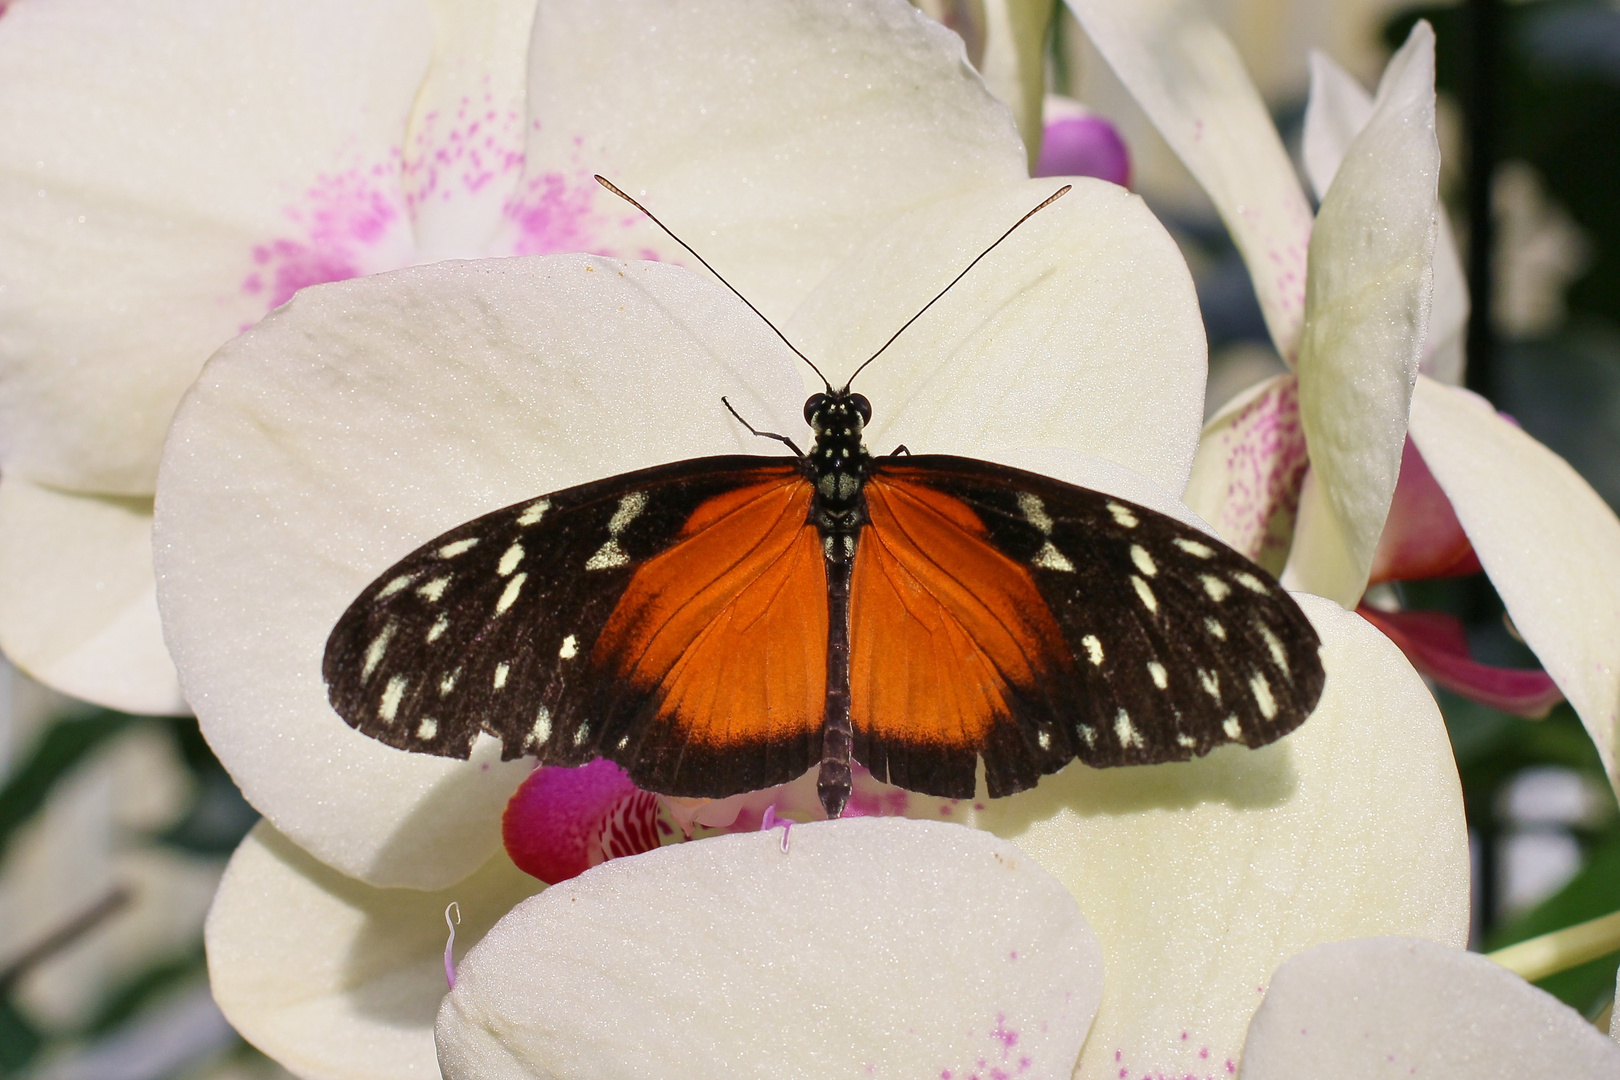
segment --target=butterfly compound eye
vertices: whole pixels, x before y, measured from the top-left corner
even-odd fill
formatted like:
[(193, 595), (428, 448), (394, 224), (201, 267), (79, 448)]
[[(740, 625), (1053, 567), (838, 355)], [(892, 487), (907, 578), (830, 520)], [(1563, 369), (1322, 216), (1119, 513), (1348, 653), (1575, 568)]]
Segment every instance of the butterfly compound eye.
[(860, 415), (863, 426), (870, 421), (872, 410), (869, 400), (859, 393), (851, 395), (851, 402)]
[(827, 394), (817, 393), (810, 397), (804, 405), (804, 418), (807, 424), (814, 426), (813, 415), (825, 405), (828, 400)]

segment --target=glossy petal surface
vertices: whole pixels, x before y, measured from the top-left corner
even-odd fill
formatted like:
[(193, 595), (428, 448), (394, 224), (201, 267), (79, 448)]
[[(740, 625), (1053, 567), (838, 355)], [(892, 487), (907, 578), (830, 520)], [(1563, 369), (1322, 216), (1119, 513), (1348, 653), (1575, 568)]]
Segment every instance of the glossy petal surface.
[(435, 1080), (438, 1076), (432, 1037), (434, 1015), (447, 989), (443, 953), (448, 932), (444, 911), (454, 901), (460, 911), (454, 954), (459, 960), (511, 906), (543, 887), (499, 854), (465, 881), (441, 892), (373, 888), (319, 863), (266, 823), (260, 823), (233, 855), (209, 916), (206, 931), (211, 988), (222, 1011), (242, 1035), (305, 1080)]
[(1375, 937), (1318, 945), (1280, 966), (1250, 1029), (1242, 1064), (1243, 1080), (1289, 1080), (1314, 1076), (1358, 1080), (1414, 1075), (1449, 1080), (1559, 1080), (1620, 1075), (1620, 1048), (1568, 1006), (1477, 954), (1409, 938)]
[(1084, 1080), (1143, 1076), (1226, 1075), (1226, 1061), (1237, 1063), (1247, 1025), (1277, 965), (1304, 947), (1348, 937), (1397, 932), (1461, 947), (1467, 934), (1469, 865), (1461, 792), (1442, 720), (1427, 689), (1391, 643), (1361, 619), (1318, 597), (1298, 596), (1324, 640), (1325, 693), (1315, 713), (1293, 734), (1263, 750), (1223, 749), (1191, 763), (1101, 771), (1072, 766), (1028, 792), (989, 804), (976, 822), (1016, 842), (1069, 887), (1104, 946), (1108, 978), (1102, 1005), (1076, 1075)]
[(1602, 498), (1562, 459), (1503, 418), (1478, 396), (1420, 377), (1413, 400), (1411, 436), (1449, 500), (1518, 630), (1574, 707), (1593, 738), (1612, 781), (1620, 779), (1615, 754), (1620, 722), (1620, 523)]
[(1000, 1074), (1067, 1080), (1102, 991), (1102, 952), (1066, 889), (1015, 847), (974, 829), (901, 819), (861, 818), (796, 826), (785, 851), (778, 831), (730, 835), (606, 863), (515, 908), (464, 961), (436, 1026), (440, 1063), (448, 1080), (532, 1077), (590, 1078), (873, 1075), (920, 1080)]

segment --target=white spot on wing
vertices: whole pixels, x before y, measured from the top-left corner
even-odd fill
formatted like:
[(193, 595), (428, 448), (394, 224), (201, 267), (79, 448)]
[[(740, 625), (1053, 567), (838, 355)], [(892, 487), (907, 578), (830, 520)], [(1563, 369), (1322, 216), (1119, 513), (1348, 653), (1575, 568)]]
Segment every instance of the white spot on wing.
[(575, 635), (569, 634), (563, 640), (559, 652), (559, 657), (565, 660), (574, 658), (577, 654), (577, 639)]
[(497, 574), (502, 577), (510, 576), (524, 556), (524, 549), (521, 543), (515, 541), (503, 555), (497, 567)]
[(551, 715), (548, 708), (543, 705), (538, 710), (536, 721), (526, 742), (526, 746), (539, 746), (545, 744), (551, 736)]
[(1094, 728), (1088, 725), (1079, 725), (1079, 732), (1086, 743), (1088, 747), (1094, 747), (1096, 739), (1096, 732)]
[(446, 696), (452, 692), (455, 685), (461, 669), (459, 668), (443, 676), (439, 684), (439, 692), (441, 696)]
[(453, 558), (462, 554), (479, 544), (479, 539), (475, 537), (465, 539), (447, 544), (438, 549), (437, 555), (441, 558)]
[(628, 735), (626, 735), (621, 737), (621, 738), (616, 745), (616, 749), (621, 750), (625, 749), (627, 747), (629, 739)]
[(1214, 555), (1214, 549), (1200, 542), (1183, 538), (1176, 538), (1173, 542), (1178, 547), (1185, 552), (1198, 558), (1207, 559)]
[(379, 704), (378, 713), (379, 718), (386, 723), (394, 722), (404, 693), (408, 686), (407, 676), (396, 674), (389, 679)]
[(1104, 652), (1099, 639), (1094, 635), (1086, 635), (1082, 640), (1082, 645), (1086, 650), (1088, 658), (1094, 666), (1100, 666), (1104, 658)]
[(1130, 552), (1132, 562), (1141, 573), (1147, 577), (1155, 576), (1157, 572), (1156, 565), (1147, 551), (1141, 545), (1132, 545)]
[(493, 674), (493, 687), (497, 690), (503, 689), (507, 681), (509, 673), (509, 664), (503, 662), (497, 665)]
[(1116, 735), (1122, 747), (1127, 748), (1134, 746), (1139, 748), (1144, 745), (1141, 735), (1135, 728), (1126, 710), (1121, 708), (1116, 715), (1115, 726)]
[(1230, 740), (1235, 741), (1239, 741), (1242, 736), (1241, 726), (1236, 716), (1232, 715), (1227, 718), (1223, 724), (1223, 730)]
[(363, 681), (369, 678), (379, 664), (396, 629), (396, 621), (390, 620), (371, 642), (367, 648), (361, 675)]
[(1261, 712), (1265, 719), (1272, 720), (1277, 714), (1277, 706), (1268, 682), (1264, 674), (1258, 672), (1250, 679), (1250, 689)]
[(1200, 580), (1206, 592), (1212, 600), (1219, 602), (1224, 600), (1231, 593), (1231, 587), (1224, 581), (1213, 575), (1205, 574), (1200, 576)]
[(441, 576), (426, 583), (417, 590), (418, 595), (430, 602), (437, 602), (443, 594), (451, 579), (449, 576)]
[(1205, 628), (1211, 635), (1219, 640), (1225, 640), (1227, 635), (1223, 625), (1213, 618), (1205, 618)]
[(1197, 747), (1197, 741), (1186, 735), (1178, 734), (1177, 739), (1178, 744), (1185, 748), (1191, 749)]
[(1162, 690), (1167, 688), (1167, 671), (1163, 665), (1155, 661), (1151, 662), (1147, 665), (1150, 675), (1156, 687)]
[(1048, 731), (1043, 730), (1038, 732), (1037, 737), (1037, 742), (1041, 750), (1049, 750), (1051, 745), (1051, 737)]
[(1129, 578), (1141, 601), (1150, 613), (1157, 613), (1157, 603), (1155, 595), (1145, 581), (1140, 577), (1133, 575)]
[(1268, 626), (1264, 622), (1256, 619), (1256, 627), (1266, 644), (1269, 652), (1276, 666), (1286, 674), (1290, 671), (1287, 654), (1281, 642)]
[(429, 631), (426, 639), (428, 643), (434, 643), (448, 628), (449, 622), (446, 616), (441, 615), (432, 626)]
[(1127, 528), (1135, 528), (1139, 523), (1138, 519), (1130, 509), (1116, 502), (1110, 501), (1107, 505), (1108, 510), (1117, 524)]
[(381, 600), (401, 591), (410, 584), (413, 579), (413, 575), (407, 574), (394, 578), (381, 590), (377, 593), (374, 599)]
[(1231, 575), (1233, 580), (1238, 584), (1260, 595), (1269, 595), (1269, 589), (1261, 580), (1245, 571), (1237, 571)]
[(1218, 701), (1220, 700), (1219, 676), (1217, 672), (1211, 672), (1200, 668), (1198, 673), (1201, 684), (1207, 693)]
[(1047, 541), (1033, 559), (1033, 564), (1046, 569), (1072, 573), (1076, 569), (1072, 563), (1051, 541)]
[(419, 740), (425, 741), (429, 741), (435, 738), (438, 730), (438, 724), (436, 720), (429, 718), (425, 718), (420, 723), (417, 730), (416, 735)]
[(647, 501), (646, 492), (637, 491), (629, 493), (622, 497), (616, 510), (609, 522), (608, 528), (611, 536), (617, 537), (644, 511)]
[(514, 604), (525, 581), (527, 576), (526, 572), (518, 574), (510, 580), (498, 600), (494, 614), (498, 616), (502, 614)]
[(1051, 535), (1054, 522), (1045, 510), (1042, 500), (1036, 495), (1026, 492), (1019, 492), (1016, 496), (1018, 506), (1028, 522), (1044, 535)]
[(540, 498), (531, 503), (518, 518), (516, 523), (520, 526), (527, 527), (538, 523), (551, 506), (548, 498)]
[(587, 740), (589, 736), (589, 721), (582, 721), (576, 729), (573, 736), (573, 744), (577, 747), (583, 745)]
[(630, 561), (628, 555), (619, 545), (616, 539), (610, 539), (595, 553), (586, 561), (585, 570), (600, 570), (625, 565)]

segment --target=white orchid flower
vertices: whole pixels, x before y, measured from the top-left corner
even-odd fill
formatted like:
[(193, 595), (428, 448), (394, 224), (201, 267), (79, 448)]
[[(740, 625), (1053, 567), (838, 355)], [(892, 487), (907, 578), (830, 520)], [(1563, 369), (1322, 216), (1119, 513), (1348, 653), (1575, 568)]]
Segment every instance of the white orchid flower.
[[(1069, 0), (1091, 37), (1213, 199), (1246, 260), (1278, 351), (1297, 368), (1229, 404), (1206, 426), (1187, 499), (1232, 544), (1274, 567), (1287, 560), (1284, 581), (1354, 606), (1368, 582), (1409, 435), (1525, 640), (1591, 732), (1612, 781), (1620, 779), (1615, 752), (1620, 701), (1620, 520), (1567, 464), (1455, 383), (1469, 302), (1454, 247), (1442, 229), (1433, 260), (1433, 314), (1424, 337), (1426, 222), (1435, 222), (1432, 119), (1432, 32), (1421, 22), (1386, 71), (1375, 102), (1325, 56), (1315, 58), (1304, 159), (1323, 203), (1314, 228), (1281, 143), (1230, 44), (1189, 0), (1115, 4), (1100, 0)], [(1473, 695), (1532, 714), (1552, 703), (1545, 686), (1472, 667), (1442, 627), (1411, 654), (1437, 675)], [(1435, 513), (1396, 538), (1445, 531), (1445, 514)], [(1384, 620), (1409, 645), (1431, 628)], [(1405, 313), (1383, 324), (1356, 311)], [(1397, 573), (1398, 554), (1386, 548), (1384, 573)], [(1401, 301), (1383, 309), (1371, 300), (1378, 292)], [(1288, 521), (1297, 499), (1298, 517), (1290, 543)], [(1419, 566), (1436, 553), (1414, 552)], [(1355, 267), (1376, 271), (1359, 281)]]

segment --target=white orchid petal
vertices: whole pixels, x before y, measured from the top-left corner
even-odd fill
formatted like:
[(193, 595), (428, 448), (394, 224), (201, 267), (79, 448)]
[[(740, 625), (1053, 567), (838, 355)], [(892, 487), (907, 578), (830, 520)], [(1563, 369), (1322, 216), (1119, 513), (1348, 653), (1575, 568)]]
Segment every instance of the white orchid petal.
[(1027, 177), (1025, 155), (1010, 114), (965, 62), (961, 39), (901, 0), (876, 0), (858, 5), (770, 4), (723, 0), (698, 10), (645, 0), (607, 5), (545, 0), (538, 8), (530, 73), (531, 128), (526, 173), (498, 253), (578, 249), (578, 242), (558, 247), (557, 233), (570, 230), (615, 255), (690, 261), (690, 256), (590, 179), (597, 171), (642, 200), (772, 319), (785, 320), (806, 294), (881, 222), (934, 200)]
[(453, 0), (430, 0), (436, 30), (433, 63), (414, 101), (409, 127), (403, 134), (401, 169), (419, 262), (485, 255), (522, 172), (528, 125), (526, 101), (528, 53), (535, 12), (535, 0), (485, 0), (476, 4)]
[(163, 434), (181, 394), (214, 348), (283, 300), (298, 284), (403, 264), (410, 242), (396, 160), (411, 101), (430, 59), (432, 25), (424, 6), (396, 0), (359, 0), (339, 6), (314, 0), (267, 5), (249, 0), (146, 0), (109, 7), (85, 2), (13, 5), (0, 23), (0, 449), (5, 471), (73, 490), (150, 496)]
[(983, 0), (986, 33), (983, 56), (976, 66), (991, 92), (1011, 108), (1027, 152), (1027, 165), (1032, 170), (1038, 158), (1042, 139), (1043, 107), (1047, 80), (1046, 49), (1053, 12), (1051, 0)]
[(1226, 543), (1275, 574), (1282, 570), (1289, 547), (1302, 479), (1310, 462), (1299, 414), (1298, 379), (1292, 374), (1283, 374), (1262, 382), (1230, 400), (1204, 427), (1183, 498), (1188, 506), (1209, 522)]
[(1319, 945), (1288, 960), (1278, 970), (1250, 1028), (1242, 1062), (1243, 1080), (1285, 1080), (1330, 1076), (1340, 1080), (1368, 1080), (1411, 1075), (1452, 1080), (1549, 1080), (1620, 1075), (1620, 1048), (1565, 1004), (1480, 955), (1426, 941), (1397, 937), (1371, 937)]
[(788, 431), (799, 412), (799, 379), (778, 342), (725, 290), (680, 268), (583, 256), (441, 264), (312, 289), (216, 355), (175, 418), (157, 502), (156, 548), (160, 603), (183, 685), (209, 739), (251, 802), (284, 832), (328, 864), (375, 884), (441, 887), (473, 871), (497, 846), (500, 808), (527, 770), (525, 762), (493, 763), (499, 745), (484, 739), (468, 763), (395, 751), (351, 729), (330, 709), (320, 671), (327, 636), (344, 609), (378, 573), (428, 539), (461, 522), (518, 500), (619, 472), (705, 453), (776, 450), (748, 437), (718, 402), (723, 393), (758, 427)]
[(1353, 936), (1398, 932), (1461, 947), (1467, 935), (1469, 862), (1460, 786), (1442, 719), (1426, 687), (1393, 645), (1363, 620), (1318, 597), (1296, 596), (1322, 637), (1327, 680), (1320, 706), (1298, 731), (1268, 748), (1220, 750), (1191, 763), (1098, 771), (1074, 765), (1025, 793), (989, 803), (976, 822), (1014, 840), (1068, 886), (1103, 944), (1109, 982), (1077, 1075), (1084, 1080), (1142, 1076), (1226, 1075), (1238, 1058), (1246, 1027), (1277, 964), (1305, 947)]
[[(1113, 460), (1175, 491), (1184, 485), (1196, 443), (1208, 355), (1192, 282), (1175, 244), (1137, 196), (1106, 182), (1076, 177), (1071, 191), (1025, 223), (910, 327), (860, 376), (856, 386), (874, 405), (866, 438), (875, 453), (886, 453), (902, 442), (918, 453), (951, 451), (979, 456), (993, 445), (1049, 444)], [(1025, 181), (935, 204), (897, 220), (845, 263), (808, 300), (784, 330), (838, 386), (991, 243), (1063, 183), (1058, 179)]]
[(544, 887), (498, 853), (474, 875), (441, 892), (374, 888), (329, 868), (261, 821), (233, 854), (208, 918), (205, 934), (213, 996), (234, 1027), (249, 1041), (305, 1080), (438, 1080), (432, 1034), (433, 1020), (448, 986), (443, 956), (447, 936), (446, 909), (454, 901), (462, 919), (456, 928), (455, 957), (463, 956), (511, 906)]
[(13, 662), (47, 685), (85, 700), (127, 712), (163, 715), (186, 713), (174, 667), (164, 647), (152, 572), (150, 500), (77, 495), (47, 488), (9, 474), (0, 479), (0, 647)]
[(1011, 844), (957, 825), (896, 819), (859, 818), (794, 826), (785, 845), (778, 830), (708, 839), (605, 863), (518, 906), (467, 956), (440, 1013), (437, 1035), (441, 1065), (448, 1080), (559, 1076), (578, 1078), (873, 1075), (920, 1080), (997, 1074), (1068, 1080), (1102, 991), (1101, 949), (1065, 889)]
[(1420, 377), (1413, 400), (1411, 437), (1447, 497), (1516, 627), (1581, 718), (1595, 742), (1612, 782), (1620, 783), (1615, 744), (1620, 731), (1620, 551), (1620, 522), (1602, 498), (1564, 461), (1469, 392)]
[(1213, 201), (1248, 266), (1266, 323), (1278, 351), (1291, 365), (1296, 357), (1305, 306), (1306, 251), (1312, 225), (1310, 208), (1264, 102), (1250, 80), (1233, 45), (1194, 0), (1133, 0), (1127, 4), (1102, 0), (1066, 0), (1088, 36)]
[(1299, 518), (1285, 584), (1354, 606), (1362, 595), (1398, 475), (1411, 394), (1429, 318), (1439, 162), (1434, 123), (1433, 31), (1420, 21), (1390, 64), (1369, 120), (1348, 148), (1323, 201), (1310, 244), (1306, 317), (1298, 367), (1301, 411), (1318, 497)]

